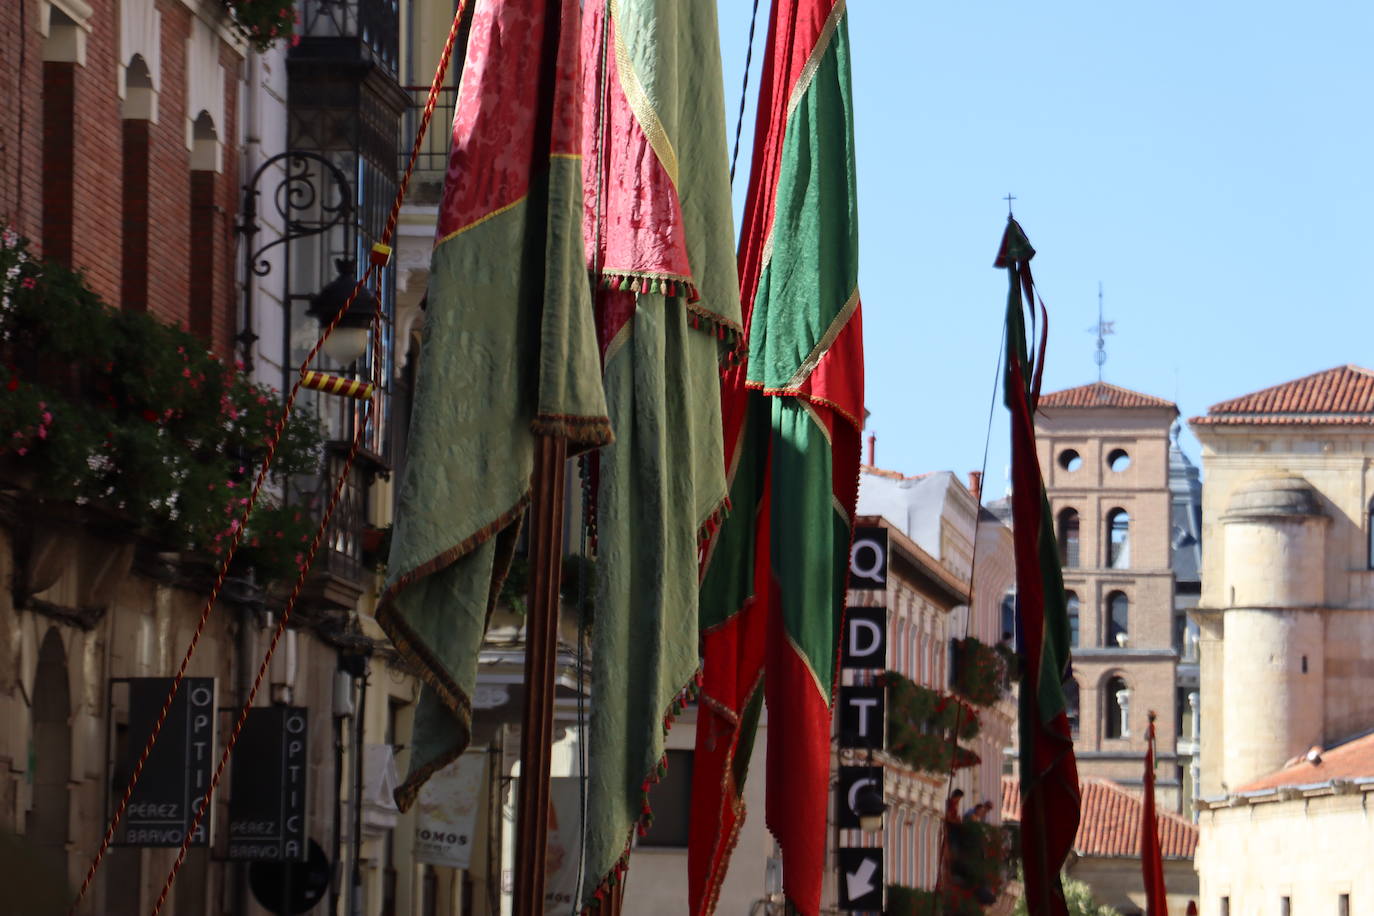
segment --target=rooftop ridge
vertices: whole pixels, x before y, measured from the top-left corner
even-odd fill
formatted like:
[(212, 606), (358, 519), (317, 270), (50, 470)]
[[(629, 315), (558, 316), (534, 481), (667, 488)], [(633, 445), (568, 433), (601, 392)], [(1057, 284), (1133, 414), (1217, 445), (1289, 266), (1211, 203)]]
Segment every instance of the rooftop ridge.
[(1213, 404), (1206, 415), (1190, 418), (1190, 424), (1198, 427), (1254, 425), (1365, 426), (1374, 425), (1374, 370), (1347, 363)]
[(1177, 405), (1171, 401), (1106, 382), (1094, 382), (1041, 395), (1037, 407), (1080, 408), (1084, 409), (1106, 407), (1133, 409), (1144, 409), (1159, 408), (1177, 410)]

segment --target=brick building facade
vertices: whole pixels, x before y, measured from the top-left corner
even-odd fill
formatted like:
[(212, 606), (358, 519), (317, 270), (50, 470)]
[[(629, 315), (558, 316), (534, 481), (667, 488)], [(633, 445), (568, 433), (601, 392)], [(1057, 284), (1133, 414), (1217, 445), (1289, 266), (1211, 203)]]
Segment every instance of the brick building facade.
[(235, 328), (234, 232), (238, 207), (238, 160), (234, 143), (243, 48), (228, 29), (222, 3), (161, 0), (21, 0), (0, 8), (0, 83), (13, 93), (0, 115), (0, 218), (30, 239), (35, 253), (83, 270), (92, 288), (112, 307), (146, 311), (202, 335), (218, 356), (229, 357)]
[(1074, 681), (1070, 688), (1071, 707), (1076, 693), (1075, 748), (1080, 776), (1105, 778), (1127, 786), (1140, 785), (1148, 711), (1158, 712), (1158, 790), (1161, 807), (1181, 810), (1183, 771), (1175, 748), (1180, 726), (1177, 703), (1179, 653), (1174, 641), (1174, 575), (1171, 563), (1172, 496), (1169, 484), (1170, 430), (1179, 412), (1173, 403), (1102, 382), (1043, 395), (1036, 420), (1039, 456), (1059, 542), (1071, 622)]

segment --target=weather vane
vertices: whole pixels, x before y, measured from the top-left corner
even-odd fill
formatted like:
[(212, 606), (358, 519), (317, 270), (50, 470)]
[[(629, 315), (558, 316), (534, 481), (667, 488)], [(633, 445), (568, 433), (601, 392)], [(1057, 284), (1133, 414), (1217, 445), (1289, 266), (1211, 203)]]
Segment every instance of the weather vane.
[(1107, 355), (1105, 345), (1105, 336), (1114, 334), (1114, 321), (1103, 321), (1103, 286), (1099, 280), (1098, 301), (1098, 322), (1093, 326), (1087, 329), (1088, 332), (1096, 334), (1096, 349), (1094, 355), (1094, 360), (1098, 368), (1098, 383), (1102, 382), (1103, 366), (1107, 360)]

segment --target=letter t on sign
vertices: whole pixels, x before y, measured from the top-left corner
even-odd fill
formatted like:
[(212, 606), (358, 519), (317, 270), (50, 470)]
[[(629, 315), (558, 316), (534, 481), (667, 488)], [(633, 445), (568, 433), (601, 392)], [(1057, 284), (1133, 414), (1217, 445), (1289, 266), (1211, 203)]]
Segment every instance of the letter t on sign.
[(843, 652), (842, 657), (842, 668), (853, 670), (882, 670), (887, 667), (886, 632), (886, 609), (881, 607), (851, 607), (846, 610)]
[(885, 689), (878, 686), (842, 686), (840, 690), (840, 738), (842, 746), (850, 748), (864, 748), (876, 750), (884, 748)]

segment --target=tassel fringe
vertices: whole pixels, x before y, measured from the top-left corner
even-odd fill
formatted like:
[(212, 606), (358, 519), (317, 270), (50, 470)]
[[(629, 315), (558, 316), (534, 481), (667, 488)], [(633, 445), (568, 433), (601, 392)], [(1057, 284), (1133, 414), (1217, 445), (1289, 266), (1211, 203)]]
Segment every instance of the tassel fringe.
[(653, 294), (683, 299), (692, 327), (716, 338), (722, 345), (722, 363), (727, 366), (736, 366), (742, 357), (743, 331), (741, 327), (725, 321), (715, 314), (697, 304), (701, 298), (698, 288), (690, 279), (684, 277), (625, 271), (603, 270), (597, 284), (600, 288), (647, 295)]
[(728, 495), (711, 515), (702, 522), (698, 529), (697, 539), (699, 548), (705, 547), (711, 540), (720, 527), (726, 517), (732, 509), (732, 504)]

